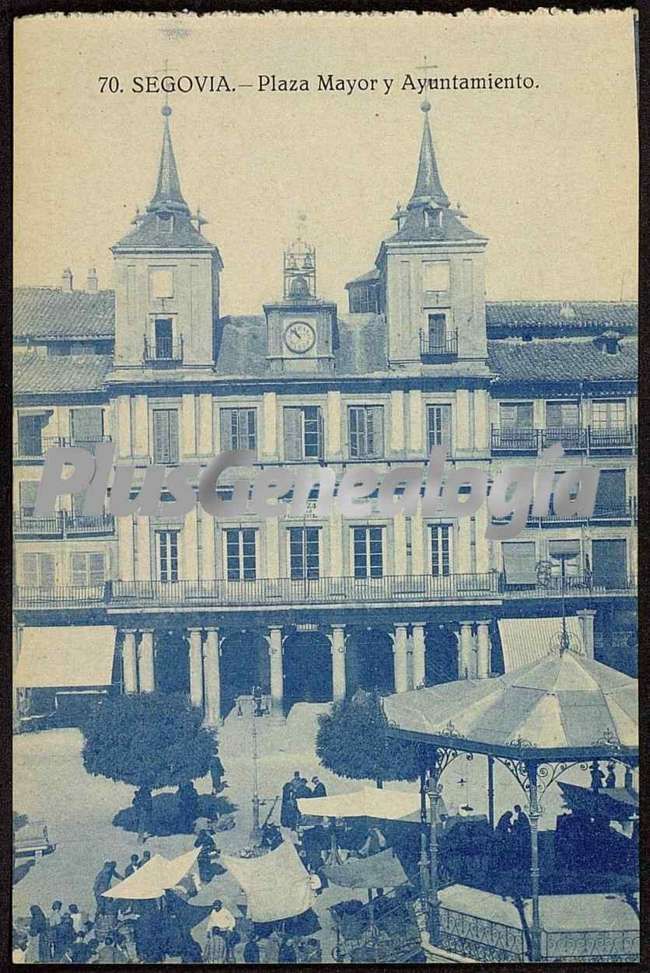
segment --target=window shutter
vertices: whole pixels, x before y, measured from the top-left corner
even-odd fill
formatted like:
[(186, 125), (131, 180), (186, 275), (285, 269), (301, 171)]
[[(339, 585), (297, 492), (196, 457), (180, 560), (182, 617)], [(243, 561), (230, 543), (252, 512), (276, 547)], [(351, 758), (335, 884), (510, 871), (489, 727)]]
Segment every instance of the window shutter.
[(71, 582), (73, 586), (86, 586), (88, 582), (87, 569), (87, 555), (84, 553), (73, 553), (71, 557)]
[(165, 462), (167, 457), (168, 436), (167, 435), (167, 420), (166, 413), (161, 410), (156, 410), (153, 414), (154, 459), (157, 462)]
[(101, 441), (103, 434), (103, 412), (101, 408), (81, 408), (71, 410), (70, 418), (71, 428), (71, 437), (74, 442), (79, 443), (91, 443)]
[(50, 554), (39, 554), (40, 582), (40, 586), (47, 588), (54, 587), (55, 583), (55, 564), (54, 555)]
[(100, 553), (90, 553), (88, 556), (88, 566), (89, 584), (92, 586), (98, 586), (104, 583), (104, 555)]
[(220, 447), (223, 452), (237, 447), (233, 444), (232, 425), (232, 418), (233, 410), (229, 409), (221, 409), (220, 414)]
[(441, 435), (441, 445), (447, 446), (447, 454), (449, 457), (451, 450), (451, 405), (443, 405), (439, 407), (440, 411)]
[(174, 410), (168, 411), (169, 433), (169, 457), (168, 462), (173, 463), (177, 463), (179, 458), (179, 439), (178, 416), (178, 412)]
[(302, 410), (299, 408), (289, 407), (285, 407), (284, 412), (284, 454), (286, 460), (299, 460), (304, 459)]
[(384, 450), (383, 410), (383, 406), (373, 406), (368, 408), (368, 419), (369, 423), (368, 430), (368, 456), (383, 456)]
[(594, 509), (596, 513), (610, 513), (623, 512), (625, 508), (626, 497), (625, 476), (625, 470), (601, 470), (600, 472)]
[(19, 485), (19, 498), (20, 512), (26, 516), (33, 516), (38, 488), (38, 481), (21, 481)]
[(39, 582), (38, 569), (38, 555), (34, 553), (27, 553), (22, 555), (22, 583), (26, 586), (38, 586)]
[(323, 460), (325, 453), (325, 445), (324, 422), (323, 411), (319, 405), (317, 412), (318, 422), (318, 458)]
[(546, 410), (546, 423), (548, 427), (556, 428), (562, 425), (562, 408), (561, 403), (547, 403)]
[(507, 584), (536, 584), (537, 580), (534, 542), (504, 542), (502, 546), (503, 560), (506, 579)]

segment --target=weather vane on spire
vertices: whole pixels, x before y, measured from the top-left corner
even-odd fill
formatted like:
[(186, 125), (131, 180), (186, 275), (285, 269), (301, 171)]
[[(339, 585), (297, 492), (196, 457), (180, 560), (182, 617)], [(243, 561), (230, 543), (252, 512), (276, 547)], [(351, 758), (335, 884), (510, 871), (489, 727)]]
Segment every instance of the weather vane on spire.
[[(423, 54), (424, 65), (417, 66), (417, 70), (425, 72), (425, 75), (428, 81), (429, 73), (438, 67), (437, 65), (428, 63), (427, 56)], [(425, 96), (421, 104), (421, 110), (426, 113), (430, 112), (431, 104)]]
[[(165, 97), (163, 108), (161, 110), (163, 116), (167, 116), (171, 115), (172, 111), (171, 107), (169, 105), (169, 93), (166, 89), (164, 93)], [(169, 70), (168, 65), (168, 60), (169, 59), (165, 58), (164, 64), (162, 69), (158, 69), (155, 73), (157, 74), (161, 72), (163, 73), (163, 77), (167, 75)]]

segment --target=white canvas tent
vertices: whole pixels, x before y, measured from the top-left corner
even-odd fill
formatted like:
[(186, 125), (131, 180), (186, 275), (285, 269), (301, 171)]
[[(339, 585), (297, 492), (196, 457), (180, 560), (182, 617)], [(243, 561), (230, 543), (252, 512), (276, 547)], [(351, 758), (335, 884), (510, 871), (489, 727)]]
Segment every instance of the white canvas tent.
[(314, 904), (315, 894), (310, 884), (310, 877), (291, 842), (284, 841), (275, 849), (260, 857), (251, 859), (223, 857), (222, 861), (246, 893), (248, 918), (255, 922), (267, 922), (291, 918), (302, 914)]
[(148, 862), (123, 881), (103, 893), (104, 896), (117, 899), (129, 899), (134, 900), (160, 898), (167, 890), (172, 889), (185, 877), (196, 861), (200, 852), (199, 847), (170, 860), (159, 854), (154, 855)]
[(300, 798), (297, 803), (301, 815), (335, 817), (369, 817), (387, 820), (419, 819), (420, 811), (420, 794), (366, 786), (361, 789), (350, 793), (313, 798)]

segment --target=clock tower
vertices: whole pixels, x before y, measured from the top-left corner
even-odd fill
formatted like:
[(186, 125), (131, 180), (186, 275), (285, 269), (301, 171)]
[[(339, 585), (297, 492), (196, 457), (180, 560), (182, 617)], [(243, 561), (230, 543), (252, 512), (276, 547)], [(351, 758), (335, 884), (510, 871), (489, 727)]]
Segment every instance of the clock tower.
[(337, 305), (317, 297), (316, 286), (316, 249), (298, 238), (285, 250), (283, 258), (283, 296), (281, 300), (264, 305), (267, 330), (267, 359), (273, 372), (294, 373), (332, 372), (334, 368), (334, 351), (337, 346)]

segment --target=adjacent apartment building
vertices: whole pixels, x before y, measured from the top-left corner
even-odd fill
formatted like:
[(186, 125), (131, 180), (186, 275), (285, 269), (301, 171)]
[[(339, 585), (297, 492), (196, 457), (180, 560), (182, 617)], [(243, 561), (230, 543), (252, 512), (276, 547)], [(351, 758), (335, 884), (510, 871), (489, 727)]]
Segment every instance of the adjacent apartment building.
[[(60, 287), (20, 287), (15, 294), (14, 536), (16, 713), (19, 724), (99, 692), (187, 692), (213, 726), (226, 716), (237, 698), (259, 684), (280, 716), (296, 701), (327, 701), (373, 686), (385, 693), (460, 678), (486, 678), (558, 648), (563, 605), (573, 646), (633, 675), (636, 671), (636, 450), (637, 307), (622, 302), (485, 302), (484, 265), (488, 243), (449, 202), (438, 171), (426, 103), (413, 195), (394, 215), (395, 231), (380, 243), (373, 269), (346, 284), (350, 305), (343, 313), (317, 289), (317, 254), (300, 239), (278, 258), (278, 291), (257, 315), (230, 317), (220, 305), (221, 254), (183, 197), (170, 131), (170, 108), (164, 107), (163, 141), (155, 194), (114, 247), (114, 288), (101, 290), (94, 270), (80, 288), (66, 269)], [(556, 473), (585, 462), (601, 469), (594, 515), (568, 521), (553, 511), (533, 517), (515, 540), (486, 540), (487, 510), (459, 520), (414, 515), (319, 518), (315, 505), (304, 517), (214, 519), (197, 506), (186, 517), (84, 516), (81, 497), (66, 497), (54, 517), (34, 517), (35, 496), (46, 452), (52, 445), (73, 444), (92, 450), (108, 440), (115, 444), (115, 462), (135, 466), (134, 494), (147, 465), (205, 464), (221, 450), (254, 449), (258, 468), (329, 465), (340, 476), (349, 465), (424, 465), (432, 445), (446, 446), (449, 467), (472, 464), (494, 477), (503, 465), (535, 465), (544, 447), (559, 441), (566, 452)], [(224, 497), (233, 484), (220, 480)]]

